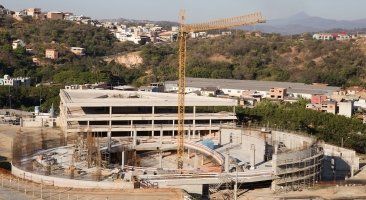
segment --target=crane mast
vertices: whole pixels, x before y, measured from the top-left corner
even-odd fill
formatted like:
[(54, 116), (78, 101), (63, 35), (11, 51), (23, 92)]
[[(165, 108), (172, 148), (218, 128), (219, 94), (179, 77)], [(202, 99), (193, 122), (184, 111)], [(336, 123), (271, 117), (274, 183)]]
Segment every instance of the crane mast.
[(185, 98), (186, 78), (185, 74), (186, 70), (186, 55), (187, 37), (190, 32), (214, 30), (227, 29), (242, 26), (254, 25), (260, 23), (265, 23), (265, 18), (258, 12), (252, 14), (229, 18), (216, 20), (204, 23), (192, 24), (185, 24), (185, 12), (181, 10), (180, 17), (180, 27), (178, 39), (179, 39), (179, 66), (178, 73), (179, 71), (178, 88), (178, 137), (177, 152), (178, 170), (182, 170), (184, 162), (183, 160), (184, 156), (184, 152), (185, 122)]

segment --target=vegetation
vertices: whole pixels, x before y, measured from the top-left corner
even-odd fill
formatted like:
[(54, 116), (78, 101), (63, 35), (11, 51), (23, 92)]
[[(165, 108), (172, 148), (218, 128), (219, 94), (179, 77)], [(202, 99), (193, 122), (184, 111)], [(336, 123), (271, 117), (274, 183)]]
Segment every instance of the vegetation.
[(253, 124), (258, 124), (264, 126), (268, 125), (272, 127), (281, 128), (294, 131), (299, 131), (314, 135), (321, 140), (337, 145), (341, 145), (341, 141), (343, 137), (345, 147), (355, 149), (357, 152), (366, 153), (366, 127), (361, 120), (349, 118), (342, 116), (305, 109), (306, 101), (301, 101), (297, 103), (289, 104), (291, 103), (275, 103), (267, 101), (262, 102), (256, 107), (252, 109), (246, 108), (237, 108), (237, 115), (240, 121), (249, 124), (249, 120)]

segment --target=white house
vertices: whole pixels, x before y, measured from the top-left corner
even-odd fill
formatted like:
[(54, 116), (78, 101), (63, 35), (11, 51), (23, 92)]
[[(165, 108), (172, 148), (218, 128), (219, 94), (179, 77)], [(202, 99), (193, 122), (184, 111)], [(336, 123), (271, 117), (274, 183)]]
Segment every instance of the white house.
[(19, 47), (24, 47), (27, 45), (24, 43), (25, 42), (19, 39), (18, 39), (14, 41), (13, 40), (12, 46), (13, 50), (17, 49)]

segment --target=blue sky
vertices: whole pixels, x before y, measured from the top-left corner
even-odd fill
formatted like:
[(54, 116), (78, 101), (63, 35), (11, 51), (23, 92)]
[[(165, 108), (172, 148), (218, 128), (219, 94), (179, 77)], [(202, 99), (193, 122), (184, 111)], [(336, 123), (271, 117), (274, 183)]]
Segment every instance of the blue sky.
[(285, 17), (304, 11), (310, 15), (336, 19), (357, 19), (366, 18), (366, 13), (363, 11), (366, 6), (366, 0), (1, 0), (0, 4), (13, 10), (18, 10), (30, 7), (39, 7), (45, 10), (51, 10), (68, 11), (93, 17), (99, 19), (124, 17), (122, 18), (139, 19), (164, 20), (177, 21), (179, 11), (183, 6), (186, 10), (188, 22), (194, 22), (205, 21), (210, 19), (234, 16), (256, 11), (261, 11), (269, 19), (273, 19)]

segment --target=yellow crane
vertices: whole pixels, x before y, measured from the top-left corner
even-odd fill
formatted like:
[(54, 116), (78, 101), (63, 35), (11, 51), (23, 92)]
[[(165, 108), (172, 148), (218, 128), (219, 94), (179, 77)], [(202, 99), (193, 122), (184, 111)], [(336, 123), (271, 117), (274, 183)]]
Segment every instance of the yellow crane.
[(186, 57), (186, 45), (187, 37), (190, 32), (195, 32), (212, 30), (216, 30), (227, 29), (235, 27), (242, 26), (254, 25), (258, 23), (265, 23), (265, 18), (258, 12), (251, 14), (235, 17), (223, 19), (215, 20), (209, 22), (193, 24), (185, 24), (185, 12), (181, 10), (180, 17), (179, 44), (179, 69), (178, 92), (178, 136), (177, 153), (178, 169), (183, 170), (184, 141), (185, 133), (184, 127), (185, 111), (185, 87)]

